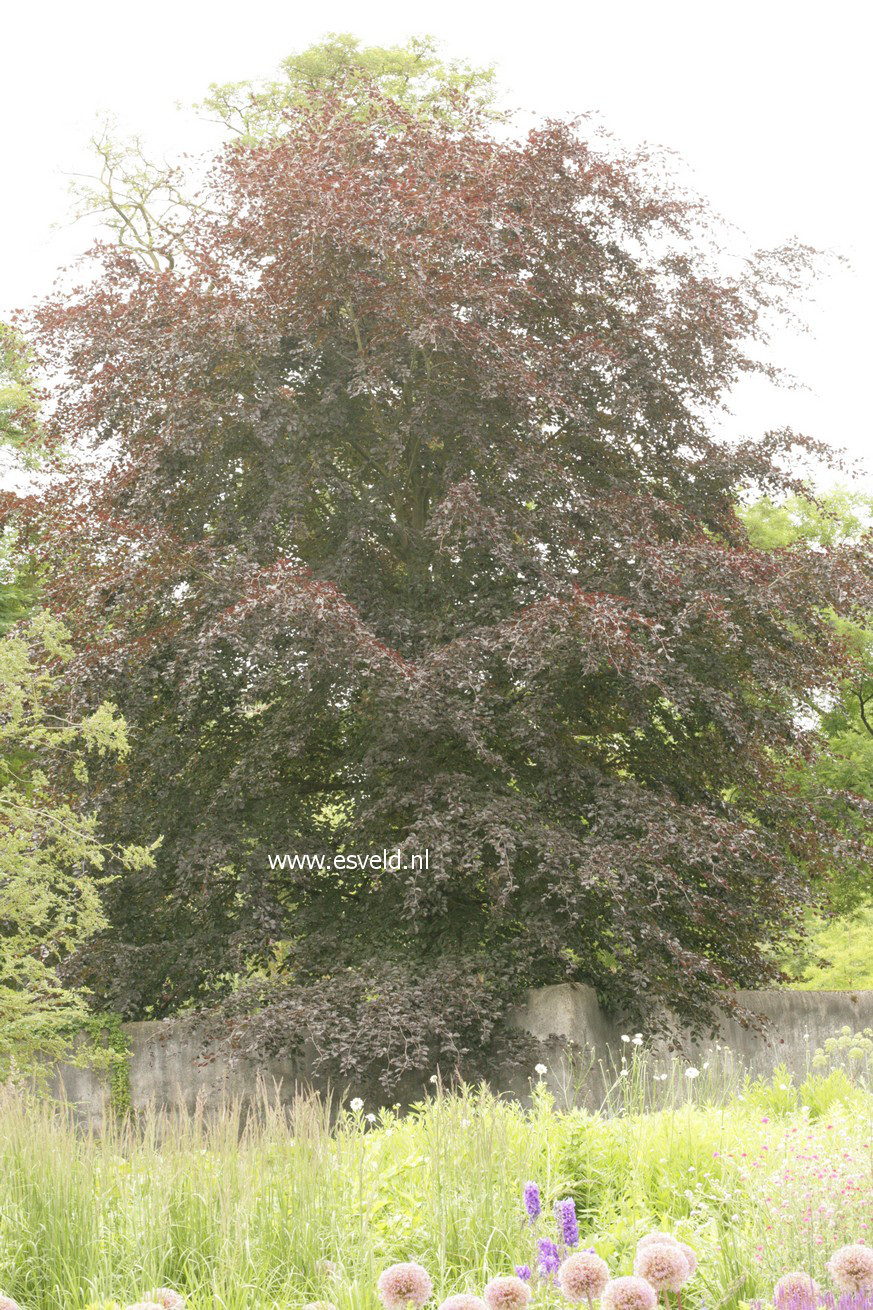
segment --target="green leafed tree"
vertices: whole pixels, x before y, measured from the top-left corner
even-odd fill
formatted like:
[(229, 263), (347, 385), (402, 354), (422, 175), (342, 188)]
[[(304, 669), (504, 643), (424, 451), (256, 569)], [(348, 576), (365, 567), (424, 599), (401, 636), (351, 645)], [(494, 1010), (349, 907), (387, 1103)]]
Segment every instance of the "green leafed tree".
[[(128, 749), (124, 726), (113, 705), (103, 702), (95, 711), (77, 718), (65, 712), (64, 673), (73, 656), (65, 627), (42, 612), (0, 640), (0, 1077), (32, 1072), (39, 1062), (67, 1053), (74, 1033), (84, 1024), (88, 1012), (87, 995), (63, 982), (63, 964), (107, 924), (100, 902), (108, 849), (98, 835), (95, 816), (77, 804), (88, 782), (90, 761), (103, 758), (125, 759)], [(151, 852), (131, 847), (114, 853), (127, 869), (144, 869), (151, 863)]]
[[(809, 786), (822, 794), (855, 795), (873, 803), (873, 616), (856, 615), (851, 618), (832, 613), (829, 618), (844, 644), (846, 660), (842, 679), (832, 693), (821, 699), (818, 709), (822, 731), (829, 747), (806, 763), (803, 770)], [(741, 511), (752, 541), (758, 548), (798, 556), (811, 549), (824, 553), (845, 546), (868, 553), (873, 545), (873, 494), (839, 485), (816, 496), (794, 494), (778, 500), (761, 498)], [(832, 910), (842, 916), (873, 903), (873, 880), (869, 852), (856, 860), (846, 860), (832, 870), (829, 899)], [(845, 810), (844, 819), (851, 822), (852, 812)]]
[[(0, 323), (0, 458), (4, 472), (13, 469), (31, 471), (41, 463), (46, 453), (45, 436), (39, 417), (39, 402), (32, 357), (21, 335), (7, 324)], [(4, 633), (30, 610), (36, 601), (38, 582), (32, 563), (16, 551), (15, 532), (8, 528), (0, 536), (0, 634)]]

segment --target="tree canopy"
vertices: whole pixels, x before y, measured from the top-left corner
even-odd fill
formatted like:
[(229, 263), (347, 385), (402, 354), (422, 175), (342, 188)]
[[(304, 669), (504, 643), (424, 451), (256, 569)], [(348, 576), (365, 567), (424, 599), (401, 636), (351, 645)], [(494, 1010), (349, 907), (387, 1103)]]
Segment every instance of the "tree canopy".
[[(163, 841), (154, 872), (120, 871), (104, 896), (108, 928), (78, 961), (76, 976), (131, 1017), (221, 1001), (240, 1039), (279, 1052), (309, 1036), (339, 1075), (379, 1066), (387, 1088), (407, 1069), (472, 1069), (525, 987), (578, 979), (642, 1022), (711, 1023), (737, 987), (762, 987), (778, 976), (775, 948), (800, 932), (812, 881), (845, 846), (790, 768), (821, 747), (811, 723), (821, 696), (838, 686), (853, 655), (830, 615), (860, 613), (869, 600), (865, 556), (850, 546), (778, 552), (755, 547), (735, 505), (743, 487), (777, 498), (801, 487), (787, 469), (805, 445), (788, 431), (732, 444), (718, 437), (714, 415), (737, 376), (755, 368), (775, 310), (808, 269), (811, 254), (797, 244), (725, 267), (716, 220), (669, 181), (662, 158), (593, 140), (578, 122), (548, 121), (521, 138), (495, 131), (474, 100), (454, 93), (452, 116), (424, 115), (368, 82), (366, 115), (346, 112), (362, 85), (282, 101), (282, 134), (246, 133), (219, 155), (171, 267), (104, 248), (100, 276), (43, 304), (34, 323), (41, 357), (57, 378), (51, 433), (83, 451), (81, 467), (44, 496), (8, 507), (27, 543), (52, 569), (47, 592), (75, 636), (74, 679), (83, 705), (109, 694), (131, 724), (130, 768), (102, 797), (102, 829), (121, 844)], [(400, 850), (405, 868), (372, 871), (337, 856)], [(323, 856), (323, 867), (282, 868), (271, 855)]]
[(80, 806), (90, 761), (127, 754), (126, 733), (113, 705), (104, 702), (82, 718), (64, 717), (61, 690), (64, 666), (73, 658), (64, 627), (48, 615), (40, 612), (14, 633), (0, 637), (0, 950), (0, 1077), (32, 1073), (46, 1057), (66, 1054), (89, 1011), (85, 995), (63, 981), (63, 964), (107, 924), (100, 901), (107, 856), (114, 856), (127, 869), (148, 869), (152, 853), (139, 847), (111, 852), (99, 838), (96, 816)]

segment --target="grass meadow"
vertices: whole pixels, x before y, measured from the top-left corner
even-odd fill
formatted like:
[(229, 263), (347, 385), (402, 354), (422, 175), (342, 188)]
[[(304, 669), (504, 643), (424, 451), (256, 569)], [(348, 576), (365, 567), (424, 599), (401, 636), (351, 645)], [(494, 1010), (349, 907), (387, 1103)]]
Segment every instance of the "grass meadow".
[[(441, 1090), (405, 1112), (331, 1107), (309, 1095), (282, 1110), (265, 1094), (253, 1114), (233, 1105), (214, 1115), (150, 1113), (105, 1122), (98, 1130), (76, 1127), (70, 1108), (7, 1089), (0, 1107), (0, 1291), (28, 1310), (135, 1304), (151, 1286), (171, 1286), (185, 1293), (191, 1310), (289, 1308), (320, 1299), (344, 1310), (376, 1307), (375, 1280), (394, 1261), (417, 1260), (432, 1274), (437, 1300), (457, 1291), (480, 1292), (487, 1279), (530, 1262), (536, 1233), (525, 1218), (521, 1196), (525, 1182), (535, 1180), (543, 1191), (545, 1235), (553, 1201), (570, 1196), (576, 1203), (582, 1246), (594, 1246), (614, 1276), (631, 1272), (636, 1240), (650, 1228), (666, 1229), (698, 1251), (700, 1269), (683, 1293), (685, 1310), (726, 1310), (770, 1293), (777, 1277), (797, 1267), (822, 1278), (829, 1253), (841, 1243), (870, 1240), (873, 1212), (873, 1100), (867, 1086), (872, 1040), (843, 1033), (797, 1085), (783, 1069), (766, 1080), (741, 1079), (708, 1062), (691, 1075), (678, 1059), (665, 1063), (633, 1046), (601, 1109), (576, 1108), (573, 1087), (551, 1088), (534, 1077), (529, 1107), (480, 1089)], [(535, 1301), (559, 1303), (558, 1292), (540, 1287)]]

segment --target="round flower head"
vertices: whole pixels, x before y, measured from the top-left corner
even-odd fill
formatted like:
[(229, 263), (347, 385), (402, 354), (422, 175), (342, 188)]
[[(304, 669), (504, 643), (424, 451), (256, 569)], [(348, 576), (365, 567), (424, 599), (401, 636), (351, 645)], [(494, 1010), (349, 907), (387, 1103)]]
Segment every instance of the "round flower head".
[(600, 1297), (609, 1279), (608, 1267), (603, 1259), (589, 1250), (570, 1255), (559, 1268), (558, 1278), (561, 1291), (566, 1299), (574, 1302), (591, 1301)]
[(680, 1241), (678, 1244), (685, 1257), (689, 1267), (689, 1277), (693, 1276), (698, 1266), (698, 1258), (696, 1253), (692, 1247), (686, 1243)]
[(12, 1298), (0, 1295), (0, 1310), (20, 1310), (20, 1309), (16, 1301)]
[(645, 1279), (634, 1276), (624, 1276), (608, 1282), (602, 1293), (601, 1302), (602, 1310), (655, 1310), (657, 1303), (657, 1294), (654, 1289)]
[(378, 1280), (377, 1288), (381, 1301), (387, 1310), (404, 1310), (410, 1303), (418, 1309), (430, 1299), (433, 1288), (431, 1278), (423, 1267), (413, 1262), (395, 1264), (383, 1271)]
[(184, 1310), (186, 1303), (184, 1296), (173, 1289), (167, 1288), (158, 1288), (147, 1293), (146, 1300), (154, 1303), (162, 1307), (166, 1310)]
[(827, 1266), (832, 1279), (841, 1290), (856, 1293), (873, 1287), (873, 1249), (860, 1244), (852, 1244), (841, 1247), (833, 1254)]
[(638, 1250), (634, 1264), (634, 1273), (648, 1282), (657, 1291), (680, 1291), (690, 1276), (689, 1262), (678, 1244), (679, 1243), (650, 1243)]
[(818, 1304), (819, 1288), (810, 1275), (801, 1271), (792, 1271), (780, 1278), (773, 1291), (773, 1303), (777, 1310), (799, 1310), (799, 1307), (813, 1307)]
[(460, 1293), (449, 1297), (441, 1303), (439, 1310), (487, 1310), (486, 1302), (481, 1298), (472, 1294)]
[(657, 1244), (680, 1245), (672, 1235), (662, 1232), (654, 1231), (641, 1237), (636, 1245), (638, 1251), (648, 1245)]
[(496, 1277), (489, 1282), (484, 1290), (483, 1296), (490, 1310), (524, 1310), (531, 1297), (531, 1290), (521, 1278), (513, 1275)]

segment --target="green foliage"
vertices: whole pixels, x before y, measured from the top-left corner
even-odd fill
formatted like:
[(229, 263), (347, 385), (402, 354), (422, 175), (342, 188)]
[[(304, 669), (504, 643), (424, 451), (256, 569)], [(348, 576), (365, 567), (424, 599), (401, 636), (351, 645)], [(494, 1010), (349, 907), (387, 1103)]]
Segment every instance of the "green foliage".
[(862, 1112), (866, 1105), (862, 1089), (842, 1069), (838, 1068), (828, 1074), (812, 1073), (802, 1083), (799, 1090), (799, 1099), (801, 1106), (805, 1107), (813, 1121), (833, 1113), (838, 1106), (850, 1108), (854, 1105)]
[(476, 68), (460, 60), (444, 60), (433, 37), (414, 37), (404, 46), (364, 46), (354, 35), (334, 33), (302, 52), (290, 55), (280, 63), (278, 79), (212, 84), (200, 107), (215, 117), (247, 143), (267, 141), (287, 131), (288, 112), (316, 100), (336, 100), (339, 107), (358, 117), (367, 118), (380, 111), (369, 93), (374, 89), (404, 110), (425, 120), (460, 121), (458, 98), (487, 110), (494, 104), (494, 68)]
[[(799, 967), (799, 977), (791, 986), (806, 990), (873, 990), (873, 906), (859, 906), (850, 913), (824, 922), (819, 920), (810, 933), (809, 946)], [(814, 960), (825, 960), (825, 964), (817, 964)]]
[(88, 1016), (82, 1030), (89, 1038), (87, 1060), (91, 1067), (102, 1065), (109, 1077), (110, 1105), (117, 1115), (126, 1115), (131, 1109), (130, 1059), (130, 1044), (123, 1027), (121, 1016), (117, 1014), (93, 1014)]
[[(818, 707), (821, 725), (829, 749), (815, 757), (799, 771), (802, 785), (827, 797), (828, 793), (851, 793), (873, 803), (873, 619), (857, 614), (830, 617), (852, 660), (838, 695), (823, 700)], [(778, 501), (762, 497), (741, 511), (753, 546), (762, 549), (788, 552), (813, 548), (824, 552), (847, 546), (868, 562), (873, 521), (873, 495), (838, 486), (814, 498), (793, 495)], [(869, 904), (873, 893), (869, 850), (854, 859), (847, 857), (831, 871), (830, 900), (832, 909), (844, 917)], [(855, 949), (857, 935), (850, 919), (819, 930), (810, 946), (829, 956), (831, 946), (841, 954)], [(864, 985), (851, 982), (835, 958), (835, 968), (805, 970), (817, 987)], [(861, 830), (846, 810), (842, 816), (847, 833), (858, 837)], [(871, 963), (853, 959), (849, 969), (869, 975)], [(857, 921), (859, 925), (868, 923), (863, 913)]]
[[(87, 784), (90, 761), (109, 756), (123, 759), (128, 749), (123, 724), (112, 705), (104, 703), (89, 715), (69, 718), (64, 707), (62, 669), (73, 657), (65, 627), (43, 611), (14, 633), (0, 638), (0, 867), (3, 871), (0, 897), (0, 1076), (33, 1072), (47, 1056), (56, 1057), (69, 1048), (72, 1033), (83, 1025), (87, 1012), (85, 995), (63, 984), (62, 964), (105, 925), (100, 896), (108, 848), (98, 838), (95, 815), (83, 812), (75, 798)], [(151, 853), (141, 847), (120, 853), (127, 868), (144, 870), (151, 862)]]
[(802, 544), (831, 547), (848, 542), (857, 542), (870, 530), (873, 517), (873, 495), (852, 490), (844, 486), (837, 486), (815, 498), (794, 494), (777, 501), (764, 497), (751, 502), (740, 511), (748, 531), (750, 543), (758, 549), (784, 549)]
[(32, 464), (38, 463), (40, 455), (38, 398), (33, 377), (33, 363), (31, 355), (21, 335), (8, 325), (0, 322), (0, 447), (12, 447), (23, 461)]

